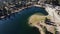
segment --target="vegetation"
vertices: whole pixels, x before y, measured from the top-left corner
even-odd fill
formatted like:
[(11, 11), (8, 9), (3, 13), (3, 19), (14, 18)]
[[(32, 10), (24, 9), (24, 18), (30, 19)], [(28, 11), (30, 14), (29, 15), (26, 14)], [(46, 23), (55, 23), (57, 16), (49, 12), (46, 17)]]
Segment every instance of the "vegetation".
[[(45, 20), (46, 17), (48, 18), (50, 16), (45, 16), (44, 15), (40, 13), (35, 13), (37, 14), (33, 14), (30, 18), (29, 16), (29, 24), (33, 25), (34, 25), (38, 22), (42, 21), (46, 21)], [(32, 23), (33, 24), (31, 24), (31, 23)]]

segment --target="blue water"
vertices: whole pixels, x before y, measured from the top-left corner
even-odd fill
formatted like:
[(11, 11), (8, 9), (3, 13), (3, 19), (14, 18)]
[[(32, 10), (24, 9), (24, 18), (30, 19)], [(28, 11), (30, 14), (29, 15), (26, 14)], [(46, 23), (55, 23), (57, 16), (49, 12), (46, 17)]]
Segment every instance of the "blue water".
[[(28, 24), (28, 18), (35, 13), (41, 13), (45, 15), (49, 15), (48, 14), (43, 8), (35, 7), (30, 7), (22, 10), (18, 13), (12, 14), (9, 16), (1, 20), (0, 21), (0, 34), (39, 34), (39, 33), (38, 29), (34, 27), (30, 27)], [(9, 17), (10, 17), (10, 18), (9, 19)]]

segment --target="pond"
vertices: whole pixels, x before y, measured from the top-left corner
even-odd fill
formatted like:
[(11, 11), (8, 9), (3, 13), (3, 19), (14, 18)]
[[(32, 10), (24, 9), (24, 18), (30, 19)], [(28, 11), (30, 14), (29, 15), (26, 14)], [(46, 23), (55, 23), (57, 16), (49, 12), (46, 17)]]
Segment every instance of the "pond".
[(12, 14), (9, 16), (1, 20), (0, 21), (0, 34), (39, 34), (39, 33), (38, 29), (34, 27), (30, 27), (28, 24), (28, 18), (32, 15), (36, 13), (42, 13), (44, 15), (48, 15), (48, 13), (42, 8), (33, 6), (33, 7), (26, 8), (22, 10), (18, 13)]

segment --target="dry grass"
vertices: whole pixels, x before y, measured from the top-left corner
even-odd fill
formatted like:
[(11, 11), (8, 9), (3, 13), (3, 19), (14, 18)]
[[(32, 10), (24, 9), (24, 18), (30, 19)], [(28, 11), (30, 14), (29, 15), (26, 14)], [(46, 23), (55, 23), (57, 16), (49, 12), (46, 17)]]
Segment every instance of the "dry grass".
[(37, 24), (37, 22), (44, 21), (45, 21), (46, 16), (48, 18), (49, 18), (51, 17), (42, 15), (38, 14), (35, 14), (33, 15), (29, 18), (29, 22), (30, 26), (33, 26)]
[[(47, 16), (39, 14), (34, 14), (30, 17), (29, 18), (29, 22), (28, 22), (30, 26), (36, 27), (34, 26), (38, 23), (40, 23), (44, 24), (45, 18), (47, 17), (49, 19), (52, 17), (48, 16)], [(44, 32), (46, 31), (43, 29), (46, 29), (42, 27), (42, 28), (39, 29), (43, 31), (41, 32), (45, 31)], [(54, 30), (54, 27), (53, 29), (49, 28), (52, 30)], [(43, 22), (40, 22), (41, 21)], [(44, 26), (45, 25), (43, 25), (43, 26)], [(48, 27), (49, 27), (49, 26), (48, 25)]]

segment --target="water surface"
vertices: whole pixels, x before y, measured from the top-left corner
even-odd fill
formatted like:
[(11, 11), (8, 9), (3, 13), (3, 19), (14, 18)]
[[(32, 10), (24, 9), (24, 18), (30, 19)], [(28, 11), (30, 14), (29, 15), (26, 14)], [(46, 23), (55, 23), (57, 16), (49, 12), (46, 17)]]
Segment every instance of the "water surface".
[(48, 14), (43, 8), (35, 7), (30, 7), (25, 9), (24, 9), (18, 13), (12, 14), (11, 13), (10, 18), (8, 17), (4, 19), (0, 20), (0, 34), (39, 34), (39, 33), (38, 29), (34, 27), (30, 27), (28, 24), (28, 18), (32, 15), (36, 13), (42, 13), (44, 15), (48, 15)]

